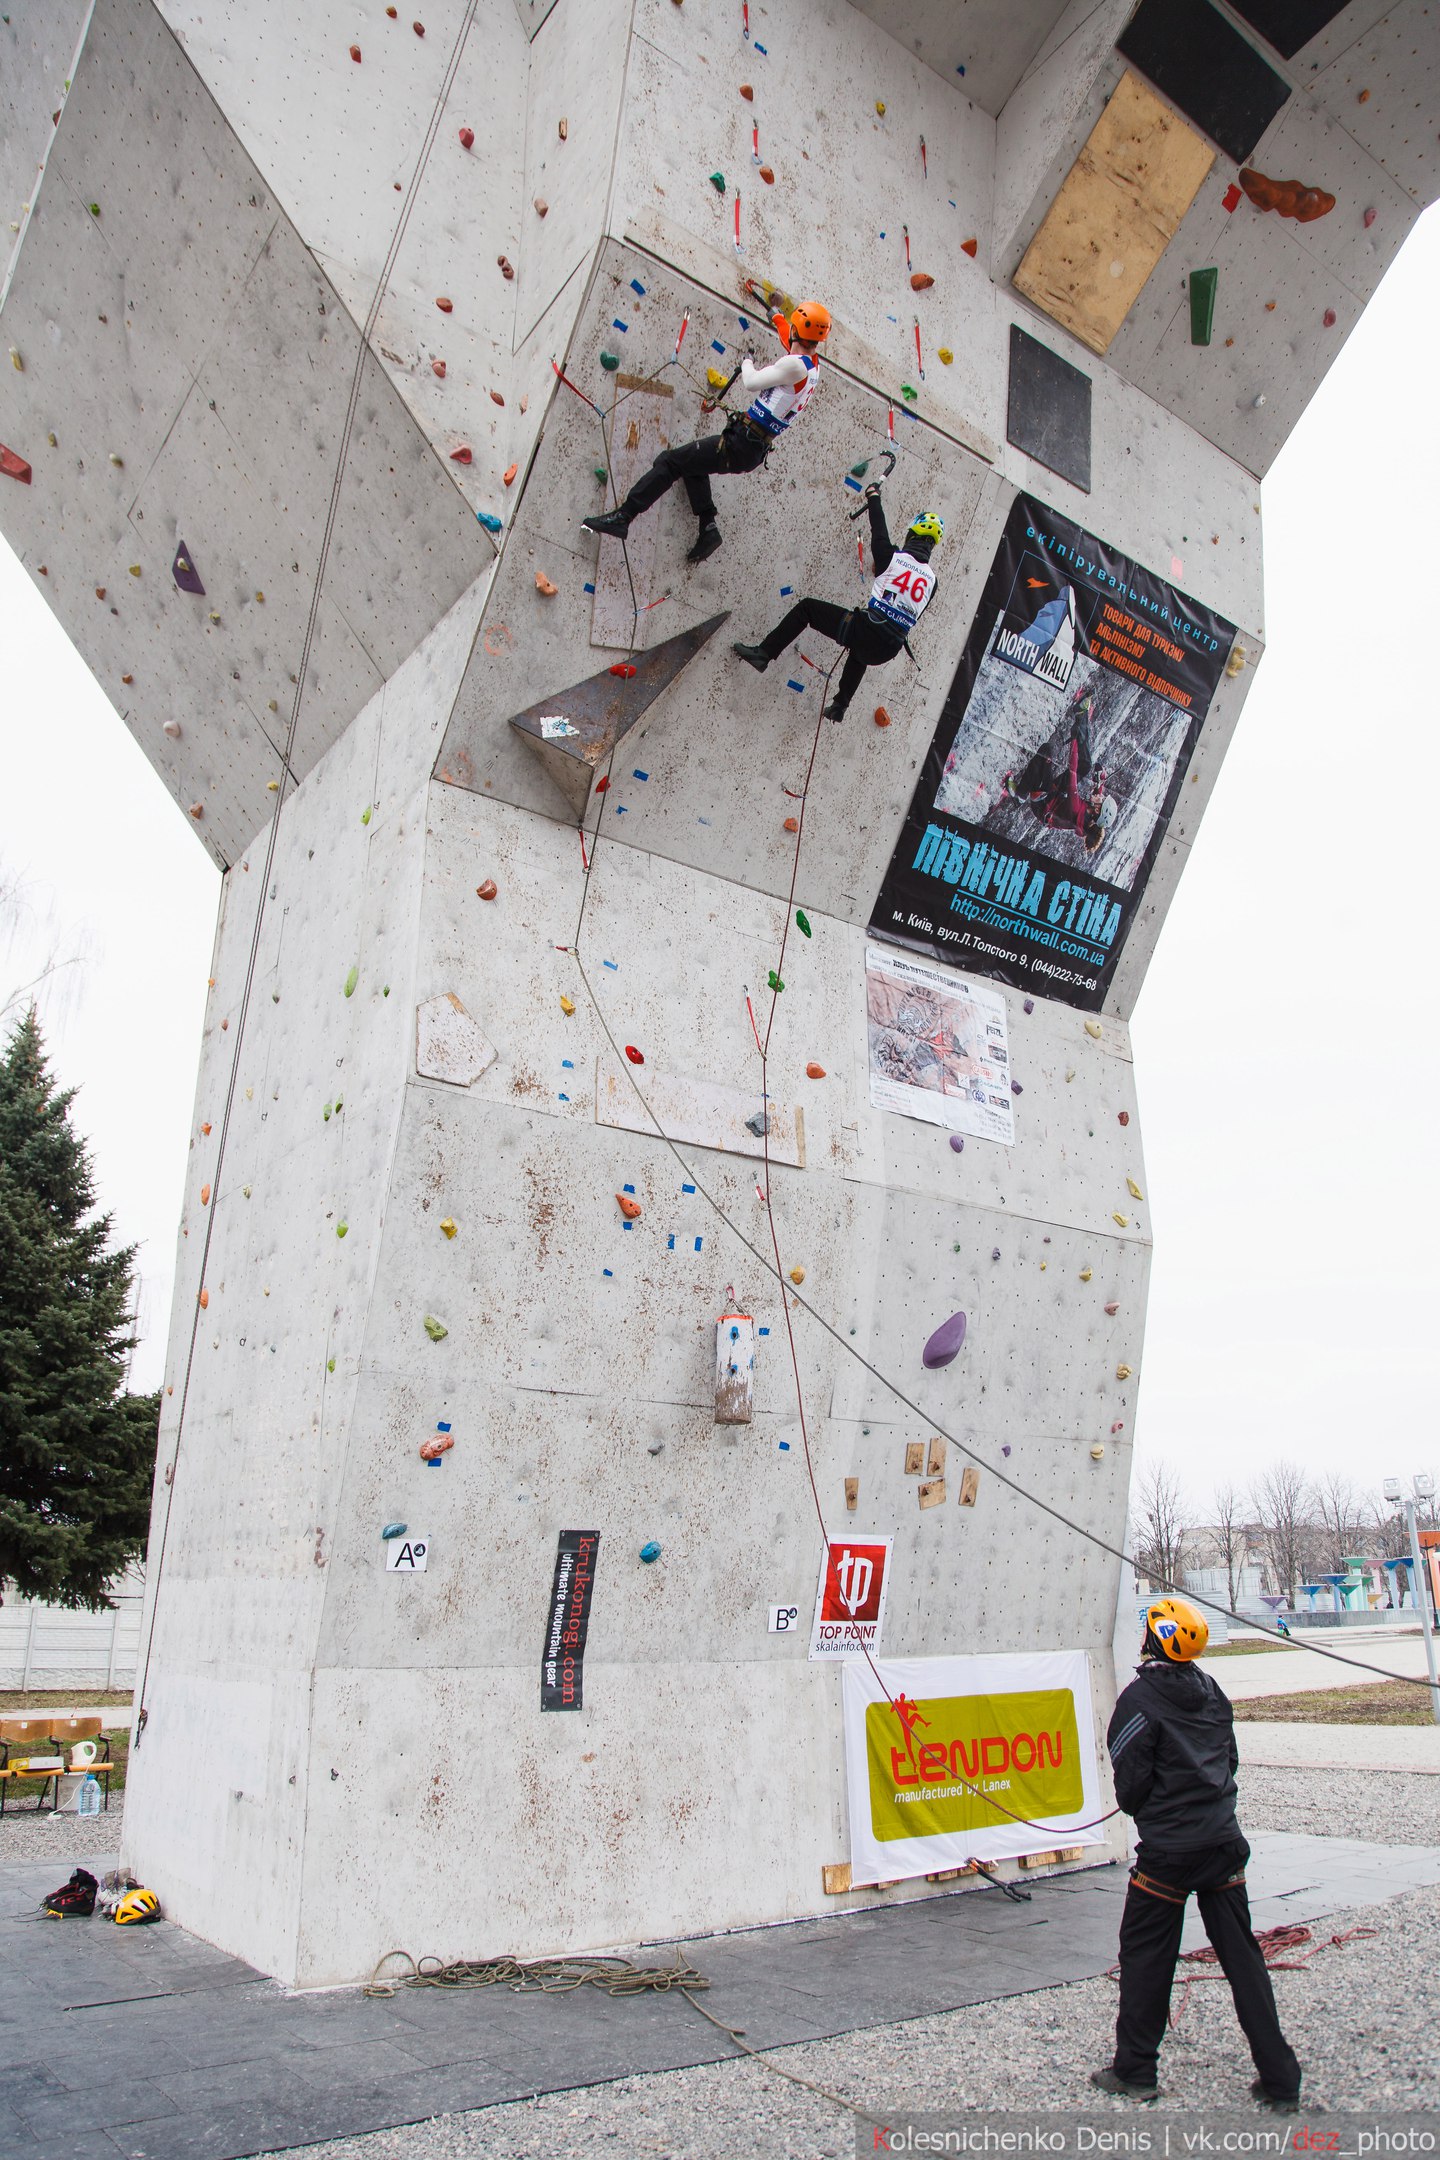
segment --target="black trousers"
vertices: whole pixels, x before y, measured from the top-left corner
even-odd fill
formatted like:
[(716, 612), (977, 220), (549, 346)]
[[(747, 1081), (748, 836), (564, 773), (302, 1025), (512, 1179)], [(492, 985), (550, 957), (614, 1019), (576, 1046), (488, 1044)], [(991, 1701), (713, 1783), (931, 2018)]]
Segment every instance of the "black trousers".
[(724, 432), (667, 449), (631, 488), (619, 509), (632, 520), (656, 502), (679, 480), (683, 482), (692, 509), (702, 523), (715, 522), (716, 510), (710, 476), (749, 473), (763, 464), (771, 443), (748, 430), (728, 424)]
[(1294, 2096), (1300, 2091), (1301, 2067), (1281, 2031), (1270, 1976), (1251, 1927), (1244, 1872), (1250, 1849), (1242, 1837), (1212, 1847), (1165, 1854), (1141, 1844), (1137, 1850), (1120, 1929), (1120, 2000), (1113, 2067), (1118, 2075), (1141, 2085), (1156, 2082), (1159, 2047), (1165, 2031), (1188, 1894), (1194, 1891), (1204, 1928), (1232, 1991), (1236, 2012), (1264, 2088), (1274, 2096)]
[(846, 711), (868, 667), (892, 661), (904, 647), (896, 631), (875, 622), (864, 609), (848, 609), (812, 596), (800, 600), (761, 642), (762, 648), (773, 661), (805, 630), (814, 630), (846, 648), (847, 656), (833, 703), (838, 712)]

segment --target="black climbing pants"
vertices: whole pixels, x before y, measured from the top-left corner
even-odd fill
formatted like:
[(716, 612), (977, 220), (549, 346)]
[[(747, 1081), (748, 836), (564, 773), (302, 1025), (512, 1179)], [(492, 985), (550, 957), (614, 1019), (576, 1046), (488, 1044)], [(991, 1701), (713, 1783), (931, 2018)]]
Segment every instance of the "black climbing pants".
[(763, 649), (773, 661), (805, 630), (814, 630), (846, 648), (847, 656), (832, 707), (841, 714), (847, 709), (868, 667), (892, 661), (903, 648), (903, 639), (898, 631), (876, 621), (863, 609), (850, 610), (812, 596), (800, 600), (761, 642)]
[(770, 447), (769, 440), (744, 427), (729, 423), (724, 432), (673, 447), (661, 453), (648, 472), (632, 486), (619, 509), (632, 520), (661, 498), (678, 480), (683, 481), (690, 504), (701, 524), (715, 522), (716, 512), (710, 476), (749, 473), (762, 465)]
[(1299, 2094), (1301, 2069), (1280, 2028), (1270, 1976), (1251, 1927), (1244, 1872), (1250, 1849), (1242, 1837), (1215, 1846), (1167, 1854), (1139, 1845), (1120, 1928), (1120, 1998), (1113, 2069), (1119, 2076), (1144, 2086), (1156, 2082), (1159, 2047), (1165, 2032), (1188, 1895), (1195, 1892), (1202, 1922), (1231, 1989), (1237, 2015), (1265, 2090), (1278, 2097)]

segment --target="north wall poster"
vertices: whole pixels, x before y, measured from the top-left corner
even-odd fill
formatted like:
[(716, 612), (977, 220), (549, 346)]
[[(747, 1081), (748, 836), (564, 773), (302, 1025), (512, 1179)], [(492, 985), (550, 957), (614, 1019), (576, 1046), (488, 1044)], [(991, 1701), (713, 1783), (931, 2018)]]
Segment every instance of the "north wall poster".
[(1031, 497), (1019, 496), (1011, 510), (870, 924), (871, 933), (1008, 984), (1094, 1011), (1102, 1007), (1236, 634), (1234, 625)]

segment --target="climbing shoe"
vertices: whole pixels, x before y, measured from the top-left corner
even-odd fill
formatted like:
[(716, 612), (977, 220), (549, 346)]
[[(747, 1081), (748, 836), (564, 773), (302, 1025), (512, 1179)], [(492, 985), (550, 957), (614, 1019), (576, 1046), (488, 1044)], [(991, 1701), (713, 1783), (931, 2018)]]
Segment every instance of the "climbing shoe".
[(1105, 2093), (1147, 2102), (1156, 2100), (1159, 2095), (1158, 2083), (1142, 2084), (1123, 2078), (1111, 2066), (1091, 2072), (1090, 2083)]
[(1270, 2091), (1258, 2077), (1251, 2083), (1250, 2093), (1260, 2106), (1272, 2112), (1283, 2114), (1293, 2114), (1298, 2112), (1300, 2101), (1298, 2092), (1293, 2094), (1277, 2094)]
[(759, 672), (764, 673), (771, 663), (771, 657), (762, 646), (734, 642), (731, 650)]
[(699, 534), (694, 544), (688, 552), (687, 559), (691, 564), (698, 564), (720, 549), (722, 542), (722, 536), (717, 523), (708, 523), (701, 526)]
[(841, 722), (845, 716), (846, 708), (836, 700), (824, 709), (823, 717), (837, 724)]
[(98, 1886), (96, 1877), (78, 1866), (69, 1881), (43, 1899), (43, 1910), (53, 1917), (89, 1917), (93, 1914)]
[(622, 510), (617, 509), (585, 517), (581, 522), (584, 528), (600, 535), (624, 539), (628, 532), (631, 520)]

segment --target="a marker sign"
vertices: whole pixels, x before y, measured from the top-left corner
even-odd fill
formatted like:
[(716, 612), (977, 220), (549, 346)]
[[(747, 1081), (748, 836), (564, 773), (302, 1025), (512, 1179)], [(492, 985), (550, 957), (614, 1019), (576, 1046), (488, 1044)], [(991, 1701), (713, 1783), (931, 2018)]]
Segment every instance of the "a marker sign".
[(387, 1572), (419, 1573), (427, 1571), (428, 1541), (422, 1538), (404, 1537), (389, 1540), (383, 1545)]

